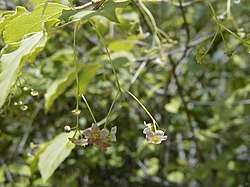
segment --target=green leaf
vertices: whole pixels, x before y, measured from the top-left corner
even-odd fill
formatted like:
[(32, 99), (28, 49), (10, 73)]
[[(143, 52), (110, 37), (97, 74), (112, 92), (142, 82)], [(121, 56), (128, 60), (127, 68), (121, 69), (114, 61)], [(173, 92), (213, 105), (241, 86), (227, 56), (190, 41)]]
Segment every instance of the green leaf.
[(159, 159), (155, 157), (151, 158), (148, 160), (148, 173), (152, 176), (157, 175), (158, 172), (160, 168)]
[(45, 113), (47, 113), (53, 104), (56, 99), (62, 94), (63, 94), (68, 87), (74, 82), (75, 78), (75, 70), (73, 67), (68, 73), (61, 78), (57, 79), (50, 85), (45, 94)]
[[(43, 28), (44, 23), (49, 21), (60, 17), (63, 9), (67, 9), (69, 7), (60, 4), (54, 3), (49, 3), (46, 8), (46, 10), (44, 10), (44, 5), (42, 4), (37, 7), (32, 13), (27, 14), (23, 14), (10, 21), (10, 23), (6, 25), (4, 30), (3, 32), (4, 38), (4, 42), (6, 43), (10, 43), (18, 41), (20, 41), (26, 34), (38, 32), (44, 29)], [(17, 28), (19, 29), (14, 29)]]
[(96, 72), (103, 66), (100, 64), (97, 64), (93, 65), (85, 66), (81, 72), (79, 76), (79, 81), (80, 93), (85, 94), (85, 93), (87, 89), (87, 87), (89, 84), (93, 79), (96, 75)]
[(5, 181), (5, 167), (7, 166), (3, 165), (0, 167), (0, 184), (3, 184)]
[(7, 45), (1, 52), (0, 67), (0, 91), (1, 89), (0, 98), (0, 108), (2, 107), (5, 101), (13, 86), (14, 86), (18, 76), (27, 60), (32, 56), (32, 58), (38, 54), (45, 45), (47, 40), (47, 33), (42, 31), (41, 31), (25, 39), (18, 43), (12, 44)]
[(23, 7), (17, 6), (16, 9), (16, 11), (11, 14), (8, 14), (3, 17), (3, 20), (0, 24), (0, 32), (4, 29), (7, 24), (17, 17), (27, 12), (27, 10)]
[[(49, 0), (28, 0), (28, 3), (33, 4), (31, 5), (36, 6), (43, 3), (47, 2)], [(56, 2), (58, 1), (54, 1), (52, 2)]]
[(48, 1), (47, 0), (44, 4), (44, 5), (41, 17), (43, 17), (44, 14), (46, 9), (47, 9), (48, 5)]
[(137, 38), (136, 36), (131, 36), (129, 37), (125, 40), (121, 40), (120, 38), (111, 42), (110, 43), (108, 47), (110, 47), (108, 48), (115, 52), (124, 51), (130, 51), (134, 48), (136, 44)]
[[(65, 92), (68, 87), (72, 85), (75, 80), (75, 68), (73, 68), (65, 75), (62, 76), (64, 77), (55, 80), (47, 90), (47, 91), (45, 95), (45, 112), (47, 113), (50, 109), (56, 99)], [(100, 69), (101, 65), (100, 64), (96, 64), (94, 65), (82, 65), (78, 67), (78, 72), (80, 72), (79, 79), (80, 94), (81, 93), (85, 93), (88, 85), (95, 76), (98, 69)]]
[(177, 171), (169, 173), (167, 177), (168, 181), (175, 183), (182, 183), (183, 182), (185, 177), (183, 173), (179, 171)]
[[(133, 54), (134, 53), (132, 53), (125, 51), (121, 51), (117, 52), (111, 53), (111, 58), (113, 62), (113, 65), (117, 68), (121, 68), (121, 67), (125, 68), (129, 67), (129, 64), (132, 64), (136, 60)], [(107, 56), (108, 55), (103, 55), (98, 58), (99, 61), (104, 61), (105, 64), (106, 60), (108, 62), (109, 60)]]
[(32, 161), (30, 163), (30, 168), (31, 174), (32, 176), (35, 172), (38, 166), (38, 163), (40, 155), (43, 153), (49, 144), (51, 142), (45, 142), (47, 143), (39, 144), (39, 150), (37, 151), (32, 159)]
[(43, 153), (42, 152), (39, 158), (38, 165), (38, 167), (40, 172), (43, 180), (46, 181), (48, 180), (59, 166), (70, 154), (75, 145), (71, 143), (68, 139), (69, 138), (73, 136), (74, 132), (70, 132), (72, 133), (62, 133), (55, 137), (46, 148)]
[[(88, 10), (76, 11), (68, 10), (70, 11), (65, 10), (63, 11), (62, 18), (69, 17), (73, 20), (76, 20), (83, 19), (87, 20), (94, 16), (103, 16), (111, 21), (116, 22), (118, 23), (119, 21), (117, 18), (115, 10), (117, 9), (115, 8), (124, 8), (131, 2), (129, 1), (117, 1), (115, 2), (111, 0), (109, 0), (101, 6), (98, 10)], [(69, 16), (72, 15), (71, 17)]]
[(179, 109), (181, 105), (181, 103), (180, 99), (173, 99), (169, 102), (171, 103), (169, 103), (164, 106), (165, 110), (171, 113), (178, 113)]
[(31, 175), (31, 171), (29, 167), (30, 166), (28, 166), (24, 164), (20, 164), (14, 163), (10, 165), (8, 165), (8, 167), (11, 172), (12, 173), (18, 175), (30, 177)]

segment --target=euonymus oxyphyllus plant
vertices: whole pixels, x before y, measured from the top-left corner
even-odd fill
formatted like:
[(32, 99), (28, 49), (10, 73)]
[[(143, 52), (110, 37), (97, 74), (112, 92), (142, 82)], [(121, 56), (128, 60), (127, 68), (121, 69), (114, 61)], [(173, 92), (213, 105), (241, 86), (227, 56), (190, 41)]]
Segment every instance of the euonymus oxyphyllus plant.
[[(76, 126), (72, 128), (68, 125), (64, 127), (64, 131), (68, 133), (72, 130), (75, 130), (74, 136), (68, 139), (73, 143), (73, 144), (84, 147), (91, 144), (95, 146), (104, 152), (107, 151), (108, 147), (112, 146), (111, 142), (116, 140), (116, 138), (117, 126), (111, 127), (110, 131), (106, 128), (107, 123), (105, 123), (104, 128), (100, 129), (99, 125), (97, 123), (93, 113), (86, 99), (83, 95), (81, 95), (95, 123), (92, 123), (91, 127), (88, 128), (83, 130), (79, 130), (77, 124)], [(124, 90), (137, 101), (153, 121), (152, 123), (146, 123), (144, 120), (144, 125), (145, 123), (146, 127), (142, 132), (146, 135), (145, 138), (148, 143), (157, 144), (159, 144), (163, 141), (167, 140), (167, 135), (164, 135), (164, 131), (160, 130), (159, 126), (155, 120), (146, 108), (139, 100), (139, 99), (130, 92), (128, 90)], [(81, 110), (77, 109), (73, 109), (71, 113), (77, 116), (81, 114)], [(111, 111), (113, 106), (113, 103), (112, 105), (109, 111)], [(108, 114), (107, 118), (110, 115)]]
[[(249, 142), (248, 135), (244, 136), (233, 145), (229, 155), (223, 155), (223, 151), (232, 145), (231, 134), (222, 138), (226, 128), (231, 133), (245, 122), (234, 117), (240, 114), (249, 115), (249, 108), (240, 107), (232, 110), (239, 102), (233, 102), (236, 98), (247, 97), (250, 89), (248, 76), (242, 76), (242, 72), (249, 73), (247, 63), (243, 62), (239, 54), (245, 46), (249, 47), (248, 19), (233, 19), (231, 8), (235, 12), (240, 1), (235, 0), (235, 6), (231, 6), (233, 1), (164, 0), (150, 4), (150, 0), (90, 0), (83, 5), (84, 0), (0, 0), (0, 7), (11, 2), (37, 2), (36, 6), (15, 6), (10, 10), (0, 10), (0, 32), (2, 36), (0, 43), (3, 48), (0, 55), (0, 135), (4, 134), (0, 150), (18, 150), (16, 155), (24, 155), (22, 162), (30, 166), (29, 186), (34, 186), (37, 167), (45, 182), (65, 159), (74, 155), (74, 162), (91, 162), (91, 154), (96, 152), (104, 158), (113, 152), (127, 151), (131, 153), (129, 158), (138, 169), (132, 171), (141, 176), (130, 179), (140, 186), (144, 186), (138, 183), (161, 172), (160, 178), (151, 177), (162, 184), (171, 185), (166, 179), (174, 180), (179, 185), (189, 186), (197, 183), (202, 186), (210, 186), (210, 182), (222, 174), (237, 171), (236, 148)], [(8, 177), (11, 169), (5, 162), (4, 156), (0, 156), (0, 187), (2, 178)], [(222, 171), (215, 163), (213, 167), (198, 164), (207, 163), (222, 158), (226, 169)], [(157, 150), (152, 154), (152, 147), (163, 152), (165, 157), (160, 158)], [(242, 125), (236, 136), (246, 131), (247, 125)], [(210, 106), (208, 110), (195, 107), (198, 102), (203, 106)], [(238, 62), (226, 63), (236, 54)], [(116, 168), (122, 167), (121, 162), (112, 160)], [(10, 113), (3, 121), (1, 117), (5, 110)], [(204, 169), (204, 176), (197, 180), (200, 173), (199, 169)], [(238, 69), (232, 77), (227, 74), (234, 69)], [(133, 176), (133, 172), (127, 175), (122, 169), (121, 176)], [(16, 107), (12, 112), (7, 110), (12, 104)], [(91, 178), (92, 173), (84, 174), (83, 178)], [(227, 111), (223, 104), (227, 102), (230, 106)], [(210, 180), (207, 185), (201, 183), (207, 178)], [(242, 12), (247, 12), (247, 6), (242, 6)], [(115, 12), (120, 7), (119, 20)], [(165, 167), (171, 162), (178, 162), (170, 167)], [(145, 158), (145, 162), (139, 159), (134, 154)], [(153, 155), (155, 159), (148, 159), (148, 153)], [(166, 141), (171, 132), (172, 141)], [(204, 65), (208, 60), (217, 62)], [(234, 91), (228, 95), (227, 87)], [(205, 111), (207, 115), (203, 118), (199, 117)], [(70, 167), (69, 173), (78, 169)], [(146, 153), (141, 155), (138, 147)], [(28, 146), (31, 141), (37, 145)], [(19, 117), (17, 124), (12, 122)], [(74, 154), (70, 154), (77, 145)], [(196, 167), (198, 173), (192, 172)], [(223, 186), (224, 182), (215, 184)], [(102, 181), (98, 172), (98, 180)], [(217, 11), (219, 6), (221, 16)], [(157, 145), (165, 143), (162, 147)], [(222, 7), (226, 4), (226, 10)], [(227, 114), (229, 110), (233, 114)], [(63, 126), (65, 132), (61, 132)], [(85, 168), (80, 172), (86, 172)], [(210, 170), (212, 175), (208, 177)], [(27, 156), (29, 161), (24, 160)], [(131, 98), (133, 103), (129, 103)]]

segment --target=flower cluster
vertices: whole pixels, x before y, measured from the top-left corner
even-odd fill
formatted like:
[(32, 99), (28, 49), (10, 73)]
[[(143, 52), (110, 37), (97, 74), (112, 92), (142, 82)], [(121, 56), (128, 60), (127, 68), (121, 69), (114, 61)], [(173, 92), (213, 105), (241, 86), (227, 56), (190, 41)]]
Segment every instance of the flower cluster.
[(150, 123), (147, 124), (146, 122), (143, 123), (147, 126), (146, 127), (143, 131), (144, 134), (146, 134), (146, 140), (150, 143), (156, 144), (160, 144), (161, 142), (166, 140), (167, 139), (167, 135), (164, 135), (164, 132), (161, 130), (156, 130), (156, 128), (154, 128), (154, 124)]
[(92, 125), (90, 128), (86, 129), (82, 132), (82, 134), (85, 138), (86, 139), (88, 144), (92, 144), (99, 148), (100, 150), (104, 152), (107, 151), (107, 148), (112, 146), (113, 145), (109, 142), (112, 141), (116, 141), (116, 137), (115, 135), (117, 131), (117, 127), (112, 127), (110, 131), (108, 129), (104, 128), (100, 130), (99, 126), (96, 124), (92, 124)]

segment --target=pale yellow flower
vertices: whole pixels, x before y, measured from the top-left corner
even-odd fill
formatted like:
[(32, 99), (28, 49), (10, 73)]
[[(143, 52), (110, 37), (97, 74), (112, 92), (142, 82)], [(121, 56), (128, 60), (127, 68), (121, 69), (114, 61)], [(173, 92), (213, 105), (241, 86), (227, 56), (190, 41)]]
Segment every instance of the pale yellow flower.
[(151, 130), (147, 130), (146, 133), (146, 140), (150, 143), (156, 144), (160, 144), (161, 142), (166, 140), (167, 139), (167, 135), (164, 135), (164, 132), (161, 130), (157, 130), (154, 132)]

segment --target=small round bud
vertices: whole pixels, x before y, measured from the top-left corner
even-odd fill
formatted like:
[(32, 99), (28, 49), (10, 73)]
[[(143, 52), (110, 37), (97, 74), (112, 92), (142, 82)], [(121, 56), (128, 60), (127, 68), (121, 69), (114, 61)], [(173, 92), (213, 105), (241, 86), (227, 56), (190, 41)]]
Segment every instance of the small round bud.
[(26, 105), (21, 105), (20, 108), (23, 112), (24, 111), (28, 110), (28, 106)]
[(64, 126), (64, 131), (68, 133), (71, 131), (71, 127), (69, 126)]
[(29, 89), (29, 88), (25, 86), (26, 87), (23, 87), (24, 92), (25, 91), (28, 91)]
[(73, 115), (77, 115), (75, 116), (80, 115), (81, 111), (82, 110), (76, 109), (75, 109), (71, 111)]
[(39, 92), (34, 90), (32, 90), (31, 93), (32, 97), (33, 95), (34, 97), (39, 95)]
[(225, 16), (223, 15), (219, 15), (218, 18), (220, 21), (224, 21), (225, 20)]

